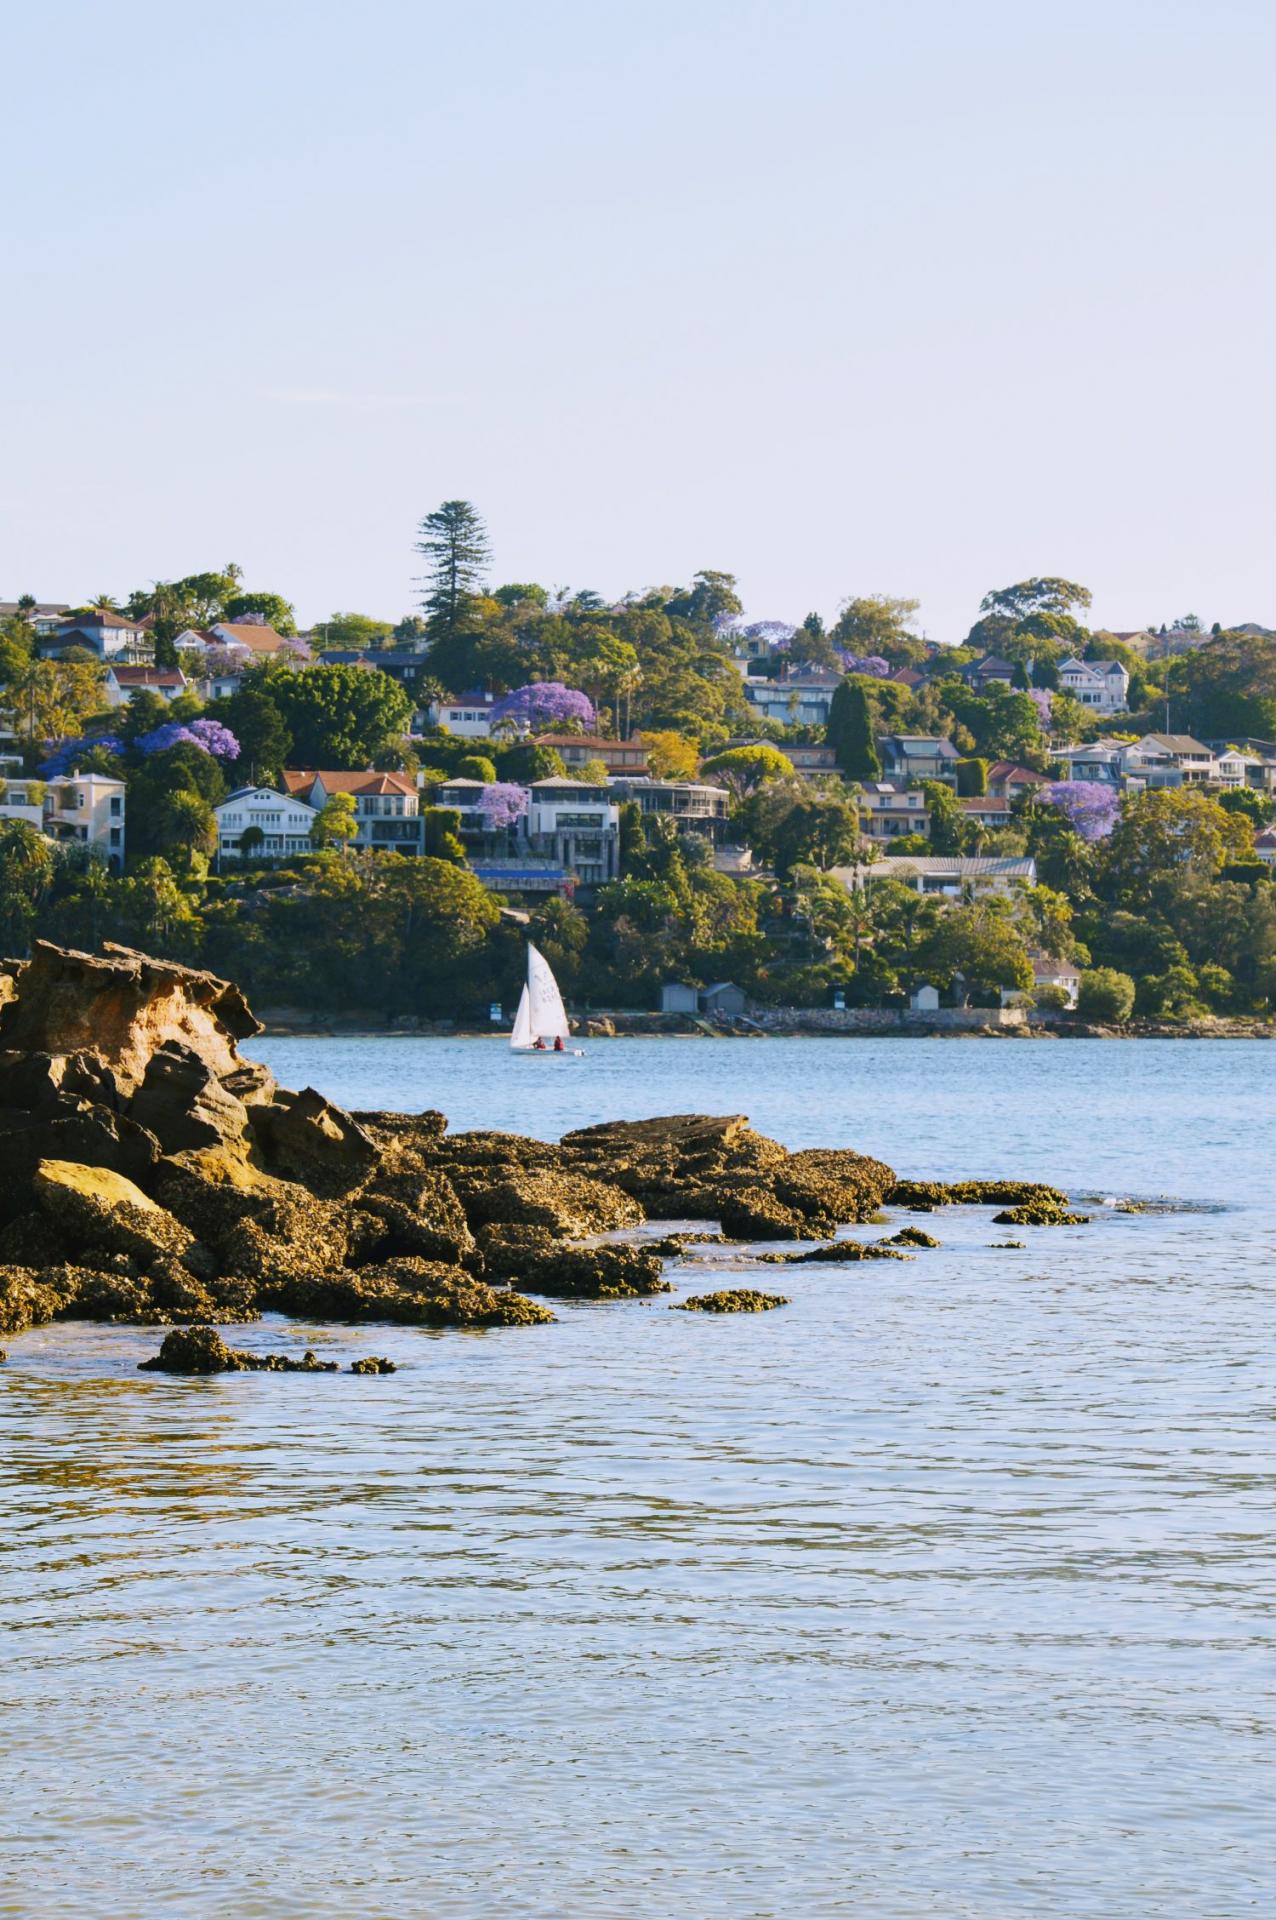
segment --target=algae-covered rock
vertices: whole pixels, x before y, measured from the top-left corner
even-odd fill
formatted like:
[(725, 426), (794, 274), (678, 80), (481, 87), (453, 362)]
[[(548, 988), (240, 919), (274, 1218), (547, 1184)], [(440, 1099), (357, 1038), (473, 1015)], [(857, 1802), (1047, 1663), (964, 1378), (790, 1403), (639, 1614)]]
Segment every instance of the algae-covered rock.
[(939, 1248), (940, 1241), (920, 1228), (909, 1226), (901, 1229), (894, 1234), (885, 1238), (878, 1244), (887, 1247)]
[(476, 1279), (462, 1268), (408, 1257), (369, 1268), (271, 1282), (260, 1290), (261, 1301), (293, 1315), (351, 1322), (378, 1320), (434, 1327), (501, 1327), (553, 1322), (550, 1311), (510, 1290), (497, 1288)]
[(734, 1241), (753, 1241), (765, 1239), (807, 1239), (819, 1237), (817, 1231), (806, 1215), (783, 1203), (767, 1188), (759, 1186), (721, 1194), (716, 1210), (724, 1234)]
[(38, 1272), (28, 1267), (0, 1264), (0, 1333), (13, 1334), (47, 1324), (61, 1310), (63, 1299), (62, 1291), (46, 1283)]
[(183, 1254), (193, 1241), (189, 1230), (127, 1178), (106, 1168), (55, 1160), (40, 1160), (31, 1182), (36, 1200), (67, 1239), (127, 1255), (146, 1265), (159, 1256)]
[(897, 1181), (885, 1197), (886, 1203), (914, 1211), (930, 1211), (951, 1203), (951, 1194), (943, 1182), (901, 1179)]
[(397, 1364), (392, 1360), (382, 1356), (365, 1356), (351, 1363), (349, 1371), (357, 1375), (383, 1375), (397, 1372)]
[(357, 1238), (364, 1255), (351, 1263), (410, 1255), (456, 1264), (473, 1252), (475, 1243), (465, 1213), (450, 1180), (439, 1170), (414, 1169), (394, 1171), (378, 1171), (353, 1201), (364, 1218)]
[(756, 1256), (760, 1261), (771, 1264), (844, 1264), (867, 1260), (908, 1260), (915, 1256), (881, 1243), (868, 1243), (852, 1240), (841, 1240), (793, 1253), (767, 1253)]
[(981, 1204), (1007, 1207), (1025, 1205), (1061, 1208), (1066, 1207), (1067, 1195), (1061, 1190), (1043, 1183), (1012, 1180), (968, 1180), (950, 1183), (948, 1190), (952, 1200), (959, 1204)]
[(281, 1354), (257, 1354), (229, 1347), (211, 1325), (174, 1328), (163, 1340), (159, 1354), (139, 1364), (139, 1369), (186, 1375), (207, 1375), (226, 1372), (274, 1372), (335, 1373), (340, 1370), (338, 1361), (320, 1361), (313, 1351), (307, 1350), (300, 1360)]
[(650, 1295), (673, 1290), (662, 1277), (660, 1258), (644, 1249), (623, 1243), (588, 1247), (550, 1246), (546, 1247), (520, 1247), (488, 1251), (489, 1271), (499, 1271), (532, 1293), (567, 1298), (616, 1299)]
[(1007, 1208), (993, 1216), (993, 1224), (1015, 1226), (1067, 1226), (1090, 1223), (1090, 1216), (1068, 1211), (1062, 1200), (1050, 1199), (1035, 1199), (1028, 1203)]
[(1003, 1242), (989, 1243), (991, 1250), (1024, 1250), (1026, 1243), (1016, 1240), (1008, 1240)]
[(470, 1169), (458, 1169), (453, 1173), (456, 1186), (471, 1227), (495, 1224), (535, 1226), (572, 1239), (641, 1223), (644, 1217), (642, 1206), (632, 1196), (599, 1180), (579, 1174), (566, 1174), (550, 1168), (518, 1170), (496, 1179)]
[(728, 1289), (692, 1297), (672, 1305), (670, 1311), (712, 1313), (758, 1312), (771, 1310), (790, 1303), (789, 1298), (750, 1289)]
[(55, 1220), (40, 1209), (21, 1213), (0, 1230), (0, 1264), (20, 1267), (39, 1268), (64, 1262), (71, 1251), (68, 1241)]
[(865, 1221), (878, 1211), (896, 1181), (894, 1171), (879, 1161), (850, 1150), (808, 1149), (791, 1154), (774, 1170), (773, 1190), (777, 1199), (811, 1219), (834, 1225)]

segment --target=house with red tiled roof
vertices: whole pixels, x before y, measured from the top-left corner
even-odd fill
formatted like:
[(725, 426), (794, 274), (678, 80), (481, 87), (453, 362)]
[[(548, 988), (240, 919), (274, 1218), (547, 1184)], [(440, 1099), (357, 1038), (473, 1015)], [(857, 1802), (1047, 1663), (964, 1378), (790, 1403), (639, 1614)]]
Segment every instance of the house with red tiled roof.
[(419, 791), (413, 777), (403, 772), (290, 769), (283, 774), (285, 793), (319, 810), (336, 793), (350, 794), (354, 801), (358, 834), (353, 846), (360, 850), (369, 849), (414, 854), (421, 851), (423, 827)]
[(987, 791), (990, 796), (1010, 799), (1032, 787), (1047, 784), (1045, 775), (1011, 761), (1002, 759), (991, 762), (987, 770)]
[(131, 665), (113, 662), (107, 669), (104, 686), (104, 698), (110, 707), (124, 707), (139, 691), (149, 691), (169, 702), (188, 690), (188, 683), (180, 668), (161, 668), (150, 665)]

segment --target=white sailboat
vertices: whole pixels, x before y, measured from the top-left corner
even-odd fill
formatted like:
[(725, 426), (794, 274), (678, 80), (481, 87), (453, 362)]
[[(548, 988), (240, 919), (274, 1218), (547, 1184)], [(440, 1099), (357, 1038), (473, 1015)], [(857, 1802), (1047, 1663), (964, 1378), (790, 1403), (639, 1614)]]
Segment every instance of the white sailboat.
[(550, 966), (538, 949), (529, 942), (527, 956), (527, 978), (520, 997), (510, 1041), (511, 1049), (518, 1052), (583, 1054), (583, 1049), (569, 1048), (570, 1029), (560, 991)]

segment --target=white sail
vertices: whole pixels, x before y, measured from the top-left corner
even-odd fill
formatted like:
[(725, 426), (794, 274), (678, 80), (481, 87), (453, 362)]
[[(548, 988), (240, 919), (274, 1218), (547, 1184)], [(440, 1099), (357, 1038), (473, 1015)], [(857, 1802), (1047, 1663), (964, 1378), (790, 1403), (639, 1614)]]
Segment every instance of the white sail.
[(516, 1049), (530, 1047), (534, 1037), (532, 1031), (529, 992), (526, 983), (522, 990), (517, 1010), (510, 1042), (511, 1047)]
[(539, 951), (529, 942), (527, 992), (529, 997), (532, 1040), (540, 1039), (550, 1043), (558, 1037), (566, 1041), (571, 1035), (562, 998), (550, 966)]

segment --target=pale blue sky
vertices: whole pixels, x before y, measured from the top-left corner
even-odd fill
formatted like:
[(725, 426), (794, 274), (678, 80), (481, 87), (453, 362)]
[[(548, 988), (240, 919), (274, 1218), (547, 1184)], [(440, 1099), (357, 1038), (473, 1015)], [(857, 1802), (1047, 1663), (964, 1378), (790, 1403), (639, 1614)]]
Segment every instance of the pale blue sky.
[(718, 567), (736, 570), (754, 616), (795, 618), (860, 591), (916, 595), (932, 635), (959, 637), (985, 589), (1043, 570), (1089, 582), (1098, 620), (1122, 629), (1180, 613), (1273, 624), (1273, 5), (1246, 0), (594, 0), (362, 0), (356, 4), (45, 0), (5, 10), (1, 27), (4, 298), (0, 326), (0, 593), (75, 599), (234, 559), (313, 619), (345, 607), (396, 617), (412, 605), (414, 523), (443, 497), (472, 497), (488, 518), (499, 577), (618, 592)]

